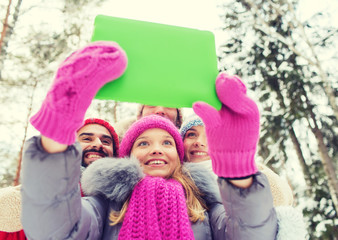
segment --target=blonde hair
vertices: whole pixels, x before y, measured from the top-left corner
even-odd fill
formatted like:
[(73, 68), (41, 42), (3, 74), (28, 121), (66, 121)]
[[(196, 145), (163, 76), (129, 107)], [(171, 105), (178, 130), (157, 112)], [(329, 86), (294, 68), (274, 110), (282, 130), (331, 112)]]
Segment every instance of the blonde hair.
[[(204, 213), (207, 208), (201, 193), (195, 184), (188, 171), (181, 164), (179, 160), (179, 165), (174, 171), (168, 178), (173, 179), (180, 183), (182, 185), (185, 192), (187, 208), (188, 212), (189, 220), (192, 222), (196, 222), (199, 220), (203, 221), (205, 217)], [(124, 217), (128, 208), (130, 196), (123, 205), (121, 210), (117, 211), (111, 210), (109, 216), (109, 220), (111, 221), (110, 225), (112, 226), (117, 224), (123, 222)]]

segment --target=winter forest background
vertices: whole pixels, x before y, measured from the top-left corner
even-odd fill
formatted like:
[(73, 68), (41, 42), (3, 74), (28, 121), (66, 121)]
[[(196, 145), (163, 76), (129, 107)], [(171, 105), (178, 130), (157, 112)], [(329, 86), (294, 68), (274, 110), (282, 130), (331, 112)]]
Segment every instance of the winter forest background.
[[(338, 19), (338, 0), (322, 0), (310, 14), (304, 14), (304, 8), (312, 1), (280, 0), (219, 0), (215, 3), (220, 24), (213, 29), (216, 35), (219, 70), (239, 75), (250, 89), (249, 95), (257, 101), (261, 112), (261, 135), (257, 160), (263, 162), (288, 181), (293, 190), (295, 201), (294, 206), (303, 212), (308, 228), (308, 239), (338, 239), (337, 215), (338, 205), (338, 182), (337, 178), (338, 146), (338, 109), (337, 105), (338, 87)], [(108, 0), (83, 0), (35, 1), (9, 0), (0, 0), (1, 33), (0, 48), (0, 105), (0, 130), (3, 136), (0, 140), (0, 187), (20, 184), (20, 172), (22, 147), (25, 140), (36, 133), (28, 123), (29, 117), (36, 112), (50, 85), (58, 65), (70, 53), (90, 41), (94, 19), (101, 7), (118, 5), (120, 1)], [(100, 117), (109, 121), (113, 124), (134, 114), (138, 105), (111, 101), (94, 100), (89, 110), (88, 116)], [(29, 22), (30, 16), (34, 16), (34, 22)], [(194, 12), (194, 4), (189, 11)]]

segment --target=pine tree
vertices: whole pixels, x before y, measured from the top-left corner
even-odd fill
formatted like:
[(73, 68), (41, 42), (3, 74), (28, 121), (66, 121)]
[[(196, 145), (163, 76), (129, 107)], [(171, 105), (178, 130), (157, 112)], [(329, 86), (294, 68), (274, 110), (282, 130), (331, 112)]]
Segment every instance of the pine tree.
[[(331, 48), (335, 52), (333, 33), (338, 31), (329, 26), (321, 27), (321, 35), (317, 35), (307, 29), (310, 23), (300, 23), (295, 14), (297, 6), (296, 2), (286, 1), (253, 1), (237, 0), (223, 6), (224, 16), (224, 30), (229, 36), (222, 47), (221, 63), (226, 70), (232, 70), (246, 80), (257, 97), (262, 110), (262, 127), (259, 153), (264, 162), (281, 174), (283, 170), (290, 173), (290, 166), (296, 155), (306, 181), (306, 189), (303, 193), (297, 190), (297, 182), (294, 182), (299, 204), (305, 202), (300, 198), (304, 194), (309, 199), (314, 199), (316, 210), (311, 206), (306, 206), (303, 212), (310, 222), (309, 233), (311, 239), (325, 236), (329, 239), (333, 239), (337, 217), (337, 177), (335, 171), (337, 155), (337, 122), (335, 88), (330, 82), (335, 73), (330, 71), (321, 60), (323, 56), (315, 52), (323, 53), (323, 48)], [(320, 228), (325, 229), (318, 234)]]

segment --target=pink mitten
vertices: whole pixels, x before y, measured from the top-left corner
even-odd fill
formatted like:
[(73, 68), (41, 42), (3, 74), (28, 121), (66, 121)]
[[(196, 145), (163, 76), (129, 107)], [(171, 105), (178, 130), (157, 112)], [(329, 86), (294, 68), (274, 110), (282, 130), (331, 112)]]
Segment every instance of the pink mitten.
[(53, 83), (40, 109), (30, 120), (31, 124), (43, 135), (52, 139), (62, 144), (71, 144), (75, 142), (76, 136), (76, 131), (82, 124), (86, 111), (97, 92), (103, 85), (110, 81), (114, 80), (123, 74), (127, 65), (127, 57), (123, 49), (117, 43), (102, 41), (98, 41), (89, 44), (85, 47), (76, 51), (71, 55), (60, 65)]
[(246, 87), (240, 79), (236, 76), (230, 76), (225, 73), (220, 73), (216, 80), (216, 89), (218, 97), (222, 103), (222, 107), (220, 111), (203, 102), (198, 102), (193, 105), (193, 109), (197, 115), (201, 117), (205, 125), (209, 150), (209, 154), (212, 160), (213, 170), (218, 176), (228, 178), (237, 178), (249, 176), (257, 172), (257, 169), (254, 158), (259, 137), (259, 112), (257, 106), (254, 101), (249, 98), (246, 94)]

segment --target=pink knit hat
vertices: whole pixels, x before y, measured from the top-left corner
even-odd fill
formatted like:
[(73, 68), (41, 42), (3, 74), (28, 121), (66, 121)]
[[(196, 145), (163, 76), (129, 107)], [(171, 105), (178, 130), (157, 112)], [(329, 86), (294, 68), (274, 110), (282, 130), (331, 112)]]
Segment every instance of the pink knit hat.
[(140, 135), (145, 131), (149, 129), (155, 128), (159, 128), (164, 130), (168, 132), (173, 138), (176, 144), (176, 148), (181, 162), (183, 161), (184, 155), (184, 148), (182, 139), (178, 130), (174, 124), (169, 120), (163, 117), (156, 115), (150, 115), (142, 118), (133, 123), (127, 131), (124, 136), (120, 145), (120, 157), (129, 156), (132, 148), (135, 141), (138, 137)]

